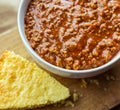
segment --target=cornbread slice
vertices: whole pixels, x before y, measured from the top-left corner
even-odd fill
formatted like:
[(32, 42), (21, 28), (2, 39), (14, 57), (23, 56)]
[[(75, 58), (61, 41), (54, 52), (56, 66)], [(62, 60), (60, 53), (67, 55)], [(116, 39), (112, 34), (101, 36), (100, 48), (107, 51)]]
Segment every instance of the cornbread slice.
[(55, 103), (59, 101), (63, 100), (69, 97), (69, 92), (68, 88), (67, 88), (62, 85), (48, 74), (47, 73), (47, 72), (39, 68), (36, 64), (32, 63), (20, 56), (15, 54), (14, 52), (6, 51), (0, 56), (0, 109), (4, 109), (17, 108), (30, 108), (39, 106), (43, 106), (49, 104)]

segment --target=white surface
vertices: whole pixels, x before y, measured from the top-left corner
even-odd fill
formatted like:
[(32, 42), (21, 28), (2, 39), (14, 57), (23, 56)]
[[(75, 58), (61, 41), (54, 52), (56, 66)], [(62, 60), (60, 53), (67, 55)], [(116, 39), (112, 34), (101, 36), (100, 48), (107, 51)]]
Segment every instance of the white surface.
[(7, 5), (8, 7), (8, 5), (14, 8), (14, 10), (18, 11), (16, 10), (18, 10), (20, 0), (0, 0), (0, 5)]

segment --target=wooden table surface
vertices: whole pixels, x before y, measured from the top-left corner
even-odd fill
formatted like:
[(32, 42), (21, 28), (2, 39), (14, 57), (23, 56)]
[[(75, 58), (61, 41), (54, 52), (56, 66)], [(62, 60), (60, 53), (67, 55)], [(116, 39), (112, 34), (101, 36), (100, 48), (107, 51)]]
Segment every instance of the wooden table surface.
[(18, 8), (19, 0), (10, 0), (12, 1), (6, 0), (0, 0), (0, 34), (5, 33), (3, 32), (7, 31), (12, 28), (16, 26), (17, 26), (17, 18), (16, 20), (17, 16), (17, 12)]
[[(17, 16), (17, 12), (18, 8), (19, 0), (10, 0), (12, 1), (6, 0), (0, 0), (0, 36), (5, 36), (3, 35), (8, 33), (9, 35), (9, 31), (10, 31), (15, 28), (17, 27), (17, 18), (16, 20)], [(120, 106), (113, 108), (113, 110), (120, 110)], [(95, 110), (97, 110), (96, 107)]]

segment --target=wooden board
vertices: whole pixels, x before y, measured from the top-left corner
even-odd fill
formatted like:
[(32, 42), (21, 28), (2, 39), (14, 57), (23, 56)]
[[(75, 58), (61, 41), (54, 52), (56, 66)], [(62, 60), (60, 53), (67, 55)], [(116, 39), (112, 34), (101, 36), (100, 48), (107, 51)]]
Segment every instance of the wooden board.
[[(74, 108), (70, 107), (58, 107), (48, 106), (44, 108), (37, 110), (108, 110), (114, 107), (119, 104), (120, 104), (120, 72), (119, 65), (120, 67), (120, 62), (118, 62), (118, 66), (117, 64), (114, 68), (103, 74), (94, 78), (90, 78), (89, 81), (90, 79), (97, 80), (95, 79), (99, 80), (99, 86), (93, 83), (88, 84), (88, 86), (87, 88), (81, 87), (81, 79), (70, 79), (64, 78), (50, 74), (54, 77), (61, 82), (61, 83), (70, 88), (70, 90), (72, 93), (75, 89), (77, 92), (81, 97), (80, 97), (78, 102), (75, 103), (75, 107)], [(30, 61), (34, 61), (33, 60), (29, 54), (28, 54), (19, 37), (19, 32), (18, 34), (17, 28), (13, 28), (17, 26), (16, 18), (17, 13), (16, 12), (18, 8), (17, 5), (19, 1), (14, 1), (14, 0), (9, 2), (9, 0), (0, 0), (0, 53), (5, 50), (7, 49), (8, 50), (14, 51), (22, 56), (23, 56), (30, 60)], [(110, 81), (106, 80), (106, 76), (107, 74), (111, 76), (111, 75), (113, 76), (114, 75), (117, 79), (117, 81), (111, 80)], [(119, 110), (119, 108), (117, 108), (113, 110)], [(113, 79), (115, 78), (110, 78)], [(82, 96), (83, 94), (83, 98)]]
[[(85, 87), (81, 87), (82, 85), (82, 80), (80, 79), (72, 79), (60, 77), (52, 74), (50, 74), (54, 77), (64, 85), (68, 87), (72, 93), (75, 89), (79, 95), (80, 96), (78, 101), (76, 102), (74, 107), (69, 106), (67, 107), (55, 107), (51, 105), (41, 109), (36, 109), (39, 110), (108, 110), (114, 107), (119, 104), (120, 104), (120, 62), (118, 62), (118, 63), (115, 67), (103, 74), (93, 78), (86, 79), (87, 81), (92, 79), (92, 80), (96, 81), (97, 80), (99, 81), (99, 85), (98, 86), (93, 82), (87, 84), (87, 88)], [(0, 53), (1, 53), (5, 50), (9, 50), (14, 51), (24, 57), (31, 61), (33, 61), (33, 60), (26, 50), (19, 36), (18, 30), (19, 29), (15, 28), (5, 33), (0, 35)], [(107, 76), (111, 77), (110, 80), (107, 80), (106, 77)], [(114, 79), (115, 76), (115, 81)]]

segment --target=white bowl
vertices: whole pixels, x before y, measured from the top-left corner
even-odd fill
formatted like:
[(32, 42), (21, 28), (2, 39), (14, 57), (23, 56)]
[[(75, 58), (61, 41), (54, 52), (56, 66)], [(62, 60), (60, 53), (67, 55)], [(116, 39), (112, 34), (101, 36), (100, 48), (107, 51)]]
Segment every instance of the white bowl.
[(99, 74), (104, 72), (113, 66), (120, 58), (120, 52), (110, 61), (107, 63), (99, 67), (87, 70), (69, 70), (55, 66), (47, 62), (43, 59), (33, 50), (29, 44), (29, 43), (26, 37), (24, 29), (24, 16), (25, 16), (28, 5), (29, 4), (31, 0), (21, 0), (20, 3), (18, 14), (18, 27), (20, 34), (22, 40), (26, 48), (30, 54), (38, 63), (41, 67), (51, 72), (56, 74), (56, 75), (72, 78), (85, 78), (95, 76)]

